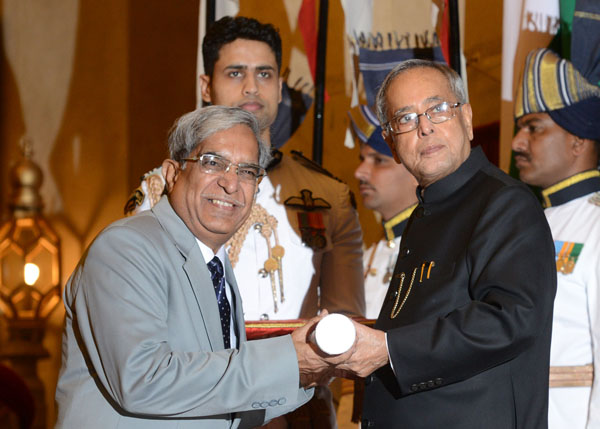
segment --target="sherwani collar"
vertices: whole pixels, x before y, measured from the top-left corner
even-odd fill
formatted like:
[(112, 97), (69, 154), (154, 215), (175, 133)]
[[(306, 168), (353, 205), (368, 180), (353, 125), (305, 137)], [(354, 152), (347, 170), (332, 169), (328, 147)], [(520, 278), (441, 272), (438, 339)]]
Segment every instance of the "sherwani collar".
[(469, 156), (456, 171), (424, 188), (417, 186), (417, 195), (420, 204), (426, 204), (440, 201), (452, 195), (468, 182), (475, 174), (489, 162), (479, 145), (472, 149)]

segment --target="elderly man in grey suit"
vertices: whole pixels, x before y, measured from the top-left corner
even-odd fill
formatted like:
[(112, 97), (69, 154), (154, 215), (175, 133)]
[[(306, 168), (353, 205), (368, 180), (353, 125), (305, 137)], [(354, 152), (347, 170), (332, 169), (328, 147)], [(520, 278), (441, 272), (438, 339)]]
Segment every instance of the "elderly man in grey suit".
[(152, 210), (111, 224), (91, 244), (65, 287), (64, 298), (66, 313), (61, 372), (56, 393), (59, 428), (224, 428), (253, 427), (296, 408), (310, 399), (313, 386), (328, 367), (306, 342), (307, 333), (318, 317), (291, 335), (255, 341), (246, 341), (242, 305), (235, 278), (223, 245), (247, 219), (270, 152), (262, 144), (257, 121), (253, 115), (238, 108), (212, 106), (189, 113), (178, 120), (169, 138), (170, 158), (163, 163), (168, 193)]

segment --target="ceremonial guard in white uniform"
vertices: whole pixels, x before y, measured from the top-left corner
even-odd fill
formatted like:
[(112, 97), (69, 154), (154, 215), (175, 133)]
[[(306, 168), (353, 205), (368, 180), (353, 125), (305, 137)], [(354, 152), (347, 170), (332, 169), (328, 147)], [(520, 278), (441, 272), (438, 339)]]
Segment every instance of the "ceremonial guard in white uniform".
[(416, 190), (417, 183), (415, 178), (400, 164), (394, 160), (391, 150), (381, 135), (381, 127), (375, 115), (370, 108), (364, 105), (359, 105), (349, 111), (352, 128), (361, 145), (360, 163), (355, 172), (355, 176), (359, 181), (362, 203), (368, 208), (375, 211), (382, 220), (383, 226), (383, 237), (364, 252), (364, 282), (366, 307), (365, 318), (377, 319), (391, 279), (398, 255), (402, 233), (411, 214), (417, 203)]
[[(363, 255), (364, 271), (364, 287), (366, 308), (365, 315), (366, 319), (377, 319), (390, 283), (400, 247), (401, 236), (408, 220), (417, 203), (416, 190), (417, 183), (415, 178), (409, 173), (403, 165), (396, 162), (389, 147), (382, 137), (379, 121), (371, 109), (365, 105), (358, 105), (348, 112), (353, 132), (360, 145), (360, 163), (355, 171), (354, 177), (358, 180), (362, 203), (368, 208), (374, 211), (383, 224), (382, 238), (370, 246)], [(351, 381), (343, 378), (341, 385), (341, 394), (338, 411), (341, 421), (358, 420), (364, 387), (363, 380)]]
[(365, 283), (365, 289), (366, 317), (370, 319), (377, 319), (383, 302), (387, 292), (397, 258), (400, 246), (401, 236), (410, 215), (416, 206), (412, 205), (387, 222), (383, 223), (385, 237), (373, 244), (366, 250), (364, 255)]
[[(555, 243), (557, 278), (557, 291), (554, 308), (550, 366), (549, 429), (582, 429), (600, 428), (600, 183), (600, 173), (597, 168), (600, 148), (600, 70), (599, 57), (594, 57), (585, 46), (597, 46), (599, 42), (600, 24), (589, 17), (600, 12), (600, 5), (578, 1), (573, 24), (572, 63), (545, 49), (533, 50), (527, 58), (523, 77), (516, 100), (515, 111), (518, 131), (512, 145), (522, 181), (541, 188), (545, 212)], [(596, 44), (589, 40), (590, 34), (596, 34)], [(587, 43), (576, 43), (583, 37)]]
[(547, 205), (545, 212), (555, 241), (558, 286), (555, 302), (551, 351), (550, 428), (589, 428), (600, 427), (600, 380), (594, 380), (594, 373), (600, 375), (600, 172), (596, 170), (589, 170), (566, 179), (543, 192)]

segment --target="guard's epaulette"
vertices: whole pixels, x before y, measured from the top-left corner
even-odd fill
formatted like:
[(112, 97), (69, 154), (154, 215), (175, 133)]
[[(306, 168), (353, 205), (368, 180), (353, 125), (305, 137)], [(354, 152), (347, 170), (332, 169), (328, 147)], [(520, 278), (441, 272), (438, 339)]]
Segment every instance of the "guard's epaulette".
[(340, 179), (335, 176), (330, 172), (317, 163), (303, 155), (303, 153), (295, 150), (291, 150), (292, 157), (306, 167), (313, 170), (325, 175), (333, 179), (342, 183), (346, 183)]
[[(294, 150), (291, 150), (292, 157), (304, 166), (314, 171), (316, 171), (329, 177), (339, 182), (347, 185), (344, 181), (337, 177), (317, 163), (310, 159), (304, 156), (302, 152)], [(350, 203), (355, 210), (357, 207), (356, 200), (353, 192), (350, 189)]]
[(271, 159), (269, 163), (266, 168), (267, 172), (273, 168), (280, 163), (283, 155), (282, 152), (275, 148), (271, 148)]

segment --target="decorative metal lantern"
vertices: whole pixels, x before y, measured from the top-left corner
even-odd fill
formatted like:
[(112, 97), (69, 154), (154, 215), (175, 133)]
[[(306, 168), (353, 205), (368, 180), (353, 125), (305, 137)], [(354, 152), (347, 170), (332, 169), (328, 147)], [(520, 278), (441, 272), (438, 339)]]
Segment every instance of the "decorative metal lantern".
[(0, 348), (0, 357), (9, 360), (10, 364), (25, 380), (35, 399), (36, 411), (33, 427), (45, 428), (45, 407), (43, 386), (37, 374), (37, 360), (49, 356), (42, 344), (47, 318), (60, 302), (61, 291), (60, 282), (60, 239), (42, 214), (43, 203), (39, 191), (43, 177), (41, 170), (31, 159), (32, 151), (30, 142), (24, 138), (21, 142), (23, 157), (11, 170), (10, 177), (11, 183), (10, 218), (0, 226), (0, 313), (6, 323), (8, 334), (7, 342)]

